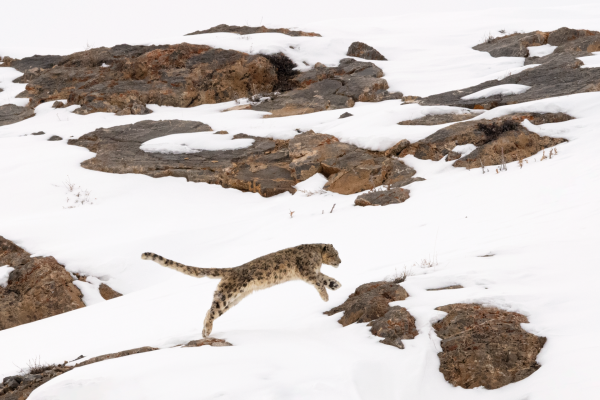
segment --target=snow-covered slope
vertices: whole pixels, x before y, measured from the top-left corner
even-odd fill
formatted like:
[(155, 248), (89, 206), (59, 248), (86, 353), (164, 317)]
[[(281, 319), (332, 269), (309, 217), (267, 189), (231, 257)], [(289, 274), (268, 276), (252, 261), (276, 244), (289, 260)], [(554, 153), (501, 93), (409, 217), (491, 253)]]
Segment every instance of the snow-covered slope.
[[(594, 92), (501, 107), (475, 117), (484, 120), (519, 111), (565, 112), (576, 120), (527, 128), (542, 135), (568, 138), (552, 159), (541, 160), (541, 153), (529, 158), (521, 170), (515, 162), (500, 174), (452, 167), (449, 163), (404, 158), (426, 181), (410, 184), (411, 198), (403, 204), (381, 207), (354, 207), (355, 195), (287, 193), (270, 198), (175, 177), (155, 179), (141, 175), (115, 175), (83, 169), (79, 163), (94, 156), (83, 148), (46, 140), (52, 135), (76, 138), (99, 127), (108, 127), (146, 120), (182, 119), (203, 121), (215, 130), (285, 139), (293, 137), (299, 129), (331, 134), (346, 142), (372, 150), (385, 150), (403, 138), (414, 142), (436, 131), (440, 126), (397, 126), (397, 122), (450, 108), (402, 105), (400, 100), (358, 104), (351, 109), (263, 120), (264, 113), (249, 111), (221, 112), (234, 102), (184, 109), (148, 105), (155, 112), (145, 116), (118, 116), (102, 113), (81, 116), (72, 113), (74, 107), (53, 110), (48, 102), (37, 107), (35, 117), (0, 128), (0, 233), (36, 255), (52, 255), (70, 271), (96, 276), (126, 296), (0, 332), (0, 377), (14, 374), (31, 359), (60, 362), (143, 346), (166, 348), (75, 369), (38, 388), (29, 399), (328, 399), (536, 399), (595, 398), (599, 371), (594, 335), (600, 326), (595, 314), (600, 303), (596, 228), (600, 222), (600, 136), (600, 93)], [(384, 2), (366, 10), (364, 2), (306, 2), (281, 16), (281, 2), (270, 1), (206, 6), (184, 0), (137, 5), (109, 1), (93, 15), (80, 16), (81, 2), (35, 2), (28, 16), (16, 2), (4, 6), (0, 34), (0, 55), (64, 54), (85, 49), (87, 39), (94, 47), (119, 43), (196, 43), (257, 53), (284, 51), (296, 62), (336, 64), (352, 41), (361, 40), (375, 47), (391, 61), (376, 61), (394, 91), (421, 96), (469, 86), (505, 75), (524, 65), (522, 58), (496, 58), (471, 49), (487, 32), (549, 30), (563, 26), (599, 30), (600, 6), (594, 3), (549, 1), (488, 3), (482, 2)], [(496, 390), (455, 388), (438, 372), (439, 341), (431, 326), (445, 314), (434, 308), (459, 301), (490, 304), (528, 316), (525, 330), (549, 338), (537, 360), (543, 366), (527, 379)], [(202, 323), (217, 281), (191, 278), (140, 259), (141, 252), (151, 251), (189, 265), (229, 268), (282, 248), (318, 242), (335, 244), (343, 263), (336, 269), (325, 266), (322, 270), (343, 284), (324, 304), (313, 288), (301, 282), (290, 282), (250, 296), (214, 323), (213, 336), (233, 342), (234, 347), (167, 348), (201, 336)], [(382, 279), (406, 267), (414, 273), (403, 285), (411, 297), (399, 303), (415, 317), (419, 335), (402, 350), (380, 344), (363, 323), (344, 327), (321, 313), (341, 303), (360, 284)], [(221, 23), (261, 24), (271, 27), (294, 27), (321, 33), (323, 38), (289, 37), (281, 34), (180, 36)], [(11, 68), (0, 68), (0, 104), (25, 104), (14, 97), (24, 86), (10, 82), (20, 74)], [(41, 28), (18, 30), (22, 24), (34, 24), (44, 16), (60, 28), (75, 17), (71, 30), (84, 23), (90, 37), (60, 29), (46, 36)], [(94, 203), (68, 209), (66, 179), (89, 191)], [(325, 181), (317, 175), (303, 185), (310, 190), (321, 188)], [(460, 283), (465, 289), (430, 292), (425, 290)], [(433, 268), (419, 268), (422, 259), (438, 260)], [(168, 8), (182, 20), (169, 21)], [(346, 110), (355, 116), (337, 119)], [(45, 136), (29, 136), (41, 130)]]

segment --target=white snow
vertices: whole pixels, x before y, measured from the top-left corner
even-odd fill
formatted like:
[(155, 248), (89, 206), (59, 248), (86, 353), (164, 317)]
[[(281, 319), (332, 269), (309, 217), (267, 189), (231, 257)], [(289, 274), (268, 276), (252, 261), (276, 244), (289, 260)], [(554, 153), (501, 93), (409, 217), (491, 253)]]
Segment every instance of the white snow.
[(486, 98), (497, 95), (505, 96), (521, 94), (532, 88), (529, 86), (517, 84), (504, 84), (484, 89), (466, 96), (462, 97), (463, 100), (471, 100), (475, 99)]
[[(561, 123), (536, 126), (524, 121), (525, 128), (543, 135), (567, 138), (553, 158), (541, 161), (541, 153), (528, 158), (522, 169), (513, 162), (500, 174), (454, 168), (450, 163), (404, 158), (426, 180), (409, 185), (411, 198), (402, 204), (383, 207), (354, 207), (355, 196), (322, 191), (326, 178), (319, 174), (297, 185), (298, 192), (269, 197), (171, 177), (157, 179), (135, 174), (111, 174), (82, 168), (79, 164), (95, 155), (84, 148), (46, 140), (51, 134), (73, 139), (96, 129), (150, 120), (199, 120), (218, 130), (286, 140), (309, 128), (370, 150), (385, 150), (404, 138), (413, 142), (434, 133), (440, 126), (403, 126), (396, 123), (434, 113), (465, 112), (453, 107), (424, 107), (395, 100), (378, 103), (357, 103), (354, 108), (281, 118), (262, 119), (265, 114), (246, 110), (225, 112), (235, 101), (183, 109), (150, 105), (152, 115), (72, 114), (76, 106), (52, 110), (50, 102), (39, 105), (33, 118), (0, 129), (0, 234), (34, 254), (53, 256), (70, 271), (98, 278), (78, 283), (88, 307), (0, 332), (0, 378), (15, 374), (33, 358), (55, 363), (150, 345), (163, 350), (101, 362), (65, 373), (34, 391), (29, 399), (289, 399), (534, 400), (593, 399), (597, 394), (600, 348), (594, 345), (600, 324), (595, 316), (600, 302), (596, 228), (600, 223), (600, 160), (599, 156), (600, 92), (592, 92), (499, 107), (482, 113), (475, 120), (489, 119), (516, 112), (565, 112), (577, 119)], [(281, 1), (267, 0), (202, 3), (179, 0), (139, 8), (139, 3), (107, 0), (88, 18), (81, 18), (81, 1), (63, 0), (58, 10), (55, 2), (34, 1), (25, 14), (17, 1), (2, 5), (0, 55), (67, 54), (87, 48), (120, 44), (198, 43), (255, 53), (285, 51), (302, 69), (319, 61), (334, 66), (357, 39), (377, 48), (390, 61), (378, 61), (392, 90), (420, 96), (464, 88), (524, 70), (523, 58), (497, 58), (471, 49), (487, 31), (550, 31), (564, 26), (598, 30), (600, 7), (586, 0), (489, 3), (474, 1), (379, 2), (368, 14), (360, 3), (308, 1), (291, 12), (281, 13)], [(445, 315), (435, 307), (458, 302), (477, 302), (523, 313), (530, 318), (525, 330), (549, 338), (538, 358), (541, 368), (528, 378), (497, 390), (456, 388), (445, 381), (439, 370), (440, 343), (431, 325)], [(142, 252), (151, 251), (189, 265), (230, 268), (271, 252), (304, 243), (333, 243), (343, 260), (338, 269), (323, 265), (323, 271), (344, 285), (325, 302), (304, 282), (291, 282), (251, 295), (216, 321), (212, 336), (229, 340), (233, 347), (169, 348), (201, 337), (202, 322), (217, 281), (189, 277), (139, 258)], [(387, 277), (406, 266), (414, 273), (403, 285), (411, 296), (399, 303), (415, 317), (419, 335), (400, 350), (379, 343), (364, 323), (343, 327), (322, 312), (342, 303), (358, 285)], [(278, 34), (181, 36), (222, 23), (289, 28), (320, 32), (323, 38), (290, 37)], [(10, 67), (0, 69), (0, 104), (26, 105), (27, 99), (14, 98), (26, 85), (11, 82), (22, 74)], [(68, 179), (93, 195), (94, 203), (69, 209), (64, 181)], [(179, 150), (196, 138), (203, 147), (217, 135), (210, 132), (170, 136), (165, 143)], [(100, 281), (125, 295), (109, 302), (97, 297)], [(421, 259), (435, 256), (440, 263), (432, 268), (412, 267)], [(425, 290), (460, 283), (465, 289), (430, 292)], [(40, 31), (52, 17), (53, 34)], [(582, 57), (586, 67), (599, 56)], [(165, 16), (174, 10), (184, 10), (171, 20)], [(238, 142), (226, 137), (214, 146)], [(354, 117), (337, 119), (348, 110)], [(42, 129), (47, 135), (30, 136)]]
[(584, 65), (579, 68), (596, 68), (600, 67), (600, 52), (594, 52), (593, 51), (592, 56), (581, 57), (577, 58), (582, 61), (583, 61)]
[(254, 143), (254, 139), (242, 138), (233, 140), (233, 134), (216, 134), (213, 132), (199, 132), (195, 133), (186, 133), (169, 135), (153, 139), (143, 143), (139, 148), (145, 152), (166, 153), (177, 154), (194, 153), (203, 150), (209, 150), (213, 151), (220, 150), (232, 150), (250, 147)]
[(3, 266), (0, 266), (0, 287), (5, 287), (7, 286), (10, 273), (14, 270), (14, 268), (7, 265)]
[(476, 149), (476, 146), (473, 144), (467, 144), (463, 145), (457, 145), (451, 150), (460, 154), (465, 155), (470, 153)]
[(534, 46), (532, 46), (528, 47), (530, 57), (543, 57), (552, 54), (554, 51), (558, 46), (554, 46), (547, 44), (546, 45)]

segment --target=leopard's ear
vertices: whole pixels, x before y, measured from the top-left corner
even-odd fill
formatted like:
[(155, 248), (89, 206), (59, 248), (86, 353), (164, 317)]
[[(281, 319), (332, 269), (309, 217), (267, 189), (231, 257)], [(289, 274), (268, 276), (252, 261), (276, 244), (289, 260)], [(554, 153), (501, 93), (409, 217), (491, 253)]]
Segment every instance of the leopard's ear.
[(325, 243), (322, 247), (322, 251), (325, 251), (323, 252), (327, 251), (328, 247), (327, 243), (326, 245)]

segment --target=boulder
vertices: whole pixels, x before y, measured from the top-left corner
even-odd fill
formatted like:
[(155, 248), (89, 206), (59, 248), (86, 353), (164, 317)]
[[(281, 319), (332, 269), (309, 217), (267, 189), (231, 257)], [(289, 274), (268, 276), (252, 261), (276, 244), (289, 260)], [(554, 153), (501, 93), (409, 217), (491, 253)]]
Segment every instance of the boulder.
[(437, 334), (441, 339), (442, 352), (437, 354), (440, 360), (440, 370), (446, 380), (455, 386), (460, 386), (467, 389), (483, 386), (487, 389), (496, 389), (526, 378), (541, 367), (535, 360), (547, 339), (543, 337), (539, 337), (523, 330), (520, 324), (528, 322), (527, 318), (520, 314), (474, 304), (454, 304), (435, 308), (448, 314), (433, 326)]
[(346, 56), (358, 57), (369, 60), (387, 60), (382, 54), (372, 47), (364, 43), (360, 42), (353, 42), (348, 49)]
[(388, 190), (375, 190), (358, 196), (355, 201), (355, 205), (360, 206), (382, 206), (401, 203), (405, 201), (409, 198), (410, 190), (399, 188), (392, 188)]
[(392, 282), (381, 281), (361, 285), (343, 304), (324, 313), (330, 316), (340, 312), (344, 313), (338, 322), (344, 327), (356, 322), (361, 323), (369, 322), (368, 326), (371, 326), (371, 334), (384, 338), (381, 342), (398, 348), (403, 349), (402, 339), (412, 339), (418, 334), (415, 324), (415, 320), (405, 308), (397, 306), (389, 307), (389, 302), (403, 300), (408, 297), (407, 292), (400, 286)]
[(123, 295), (122, 294), (114, 290), (106, 284), (102, 283), (99, 287), (99, 291), (101, 296), (106, 300), (114, 299), (115, 298), (120, 297)]
[(262, 33), (279, 33), (295, 37), (300, 36), (317, 37), (321, 37), (321, 35), (317, 33), (290, 30), (285, 28), (279, 28), (273, 29), (262, 26), (258, 27), (240, 26), (221, 24), (214, 27), (201, 31), (197, 31), (184, 35), (186, 36), (210, 33), (218, 33), (222, 32), (231, 33), (235, 33), (240, 35), (244, 35)]
[(66, 107), (65, 103), (64, 103), (61, 101), (55, 101), (52, 106), (52, 108), (59, 109), (57, 108), (62, 108)]
[[(484, 165), (500, 165), (503, 156), (506, 163), (529, 157), (545, 148), (551, 147), (566, 141), (567, 139), (544, 137), (529, 131), (520, 124), (526, 119), (535, 125), (567, 121), (573, 118), (563, 113), (515, 113), (507, 116), (486, 120), (460, 122), (441, 129), (426, 138), (409, 145), (400, 153), (401, 157), (411, 154), (417, 158), (438, 161), (447, 156), (447, 161), (457, 160), (453, 165), (457, 167), (475, 168)], [(452, 151), (457, 145), (473, 144), (477, 147), (475, 151), (463, 156)]]
[(344, 113), (340, 115), (339, 119), (341, 119), (353, 116), (354, 115), (348, 112), (344, 112)]
[(84, 307), (81, 291), (73, 284), (73, 277), (52, 257), (33, 257), (15, 244), (0, 236), (0, 265), (8, 265), (14, 268), (9, 277), (7, 287), (0, 287), (0, 330), (6, 329)]
[(369, 102), (378, 102), (393, 99), (402, 99), (402, 93), (389, 93), (387, 80), (382, 79), (383, 71), (372, 63), (357, 61), (347, 58), (340, 61), (338, 67), (327, 67), (319, 63), (311, 70), (299, 73), (291, 79), (290, 87), (296, 87), (296, 89), (281, 94), (268, 101), (253, 105), (252, 110), (271, 112), (268, 118), (302, 114), (353, 107), (356, 101)]
[(397, 143), (393, 146), (384, 152), (385, 157), (397, 156), (406, 148), (410, 145), (409, 141), (405, 139), (403, 139)]
[(139, 146), (149, 140), (174, 133), (211, 131), (210, 127), (200, 122), (172, 120), (168, 121), (144, 121), (134, 124), (98, 129), (77, 139), (70, 140), (69, 144), (85, 147), (96, 153), (96, 157), (83, 162), (82, 166), (89, 169), (114, 173), (139, 173), (155, 177), (171, 176), (184, 177), (189, 181), (218, 184), (224, 187), (259, 193), (265, 198), (285, 192), (295, 193), (294, 185), (318, 173), (324, 174), (328, 179), (325, 189), (343, 194), (353, 194), (382, 185), (403, 186), (421, 178), (414, 178), (416, 171), (399, 160), (387, 158), (381, 153), (364, 150), (352, 145), (341, 143), (334, 136), (319, 134), (311, 131), (298, 135), (290, 140), (275, 140), (238, 134), (233, 139), (252, 138), (255, 142), (249, 147), (234, 150), (214, 151), (202, 150), (187, 154), (146, 153)]
[(427, 126), (459, 122), (471, 119), (477, 116), (479, 113), (471, 112), (464, 112), (466, 113), (456, 114), (452, 113), (446, 114), (436, 114), (426, 115), (422, 117), (415, 119), (402, 121), (397, 124), (400, 125), (427, 125)]
[(49, 141), (62, 141), (63, 139), (62, 137), (55, 135), (51, 136), (48, 140)]
[[(583, 64), (579, 57), (591, 56), (593, 52), (600, 51), (600, 32), (562, 28), (552, 32), (534, 32), (510, 35), (494, 39), (474, 47), (475, 50), (488, 52), (495, 57), (512, 56), (525, 57), (525, 65), (538, 65), (498, 80), (491, 80), (469, 88), (434, 95), (417, 101), (423, 105), (449, 105), (477, 109), (489, 109), (499, 106), (579, 93), (600, 91), (600, 68), (581, 68)], [(524, 93), (504, 96), (496, 95), (485, 98), (467, 100), (462, 98), (478, 91), (503, 84), (518, 84), (532, 87)], [(528, 47), (546, 44), (557, 46), (553, 53), (542, 57), (530, 57)]]
[(38, 56), (25, 58), (12, 65), (25, 74), (17, 81), (27, 84), (25, 91), (17, 96), (30, 99), (30, 104), (34, 106), (43, 102), (68, 99), (67, 107), (75, 104), (83, 106), (75, 112), (85, 115), (94, 112), (113, 112), (122, 115), (149, 113), (146, 104), (154, 104), (179, 107), (190, 107), (202, 104), (218, 103), (250, 96), (256, 93), (269, 93), (289, 83), (279, 81), (282, 76), (278, 69), (281, 64), (281, 57), (285, 57), (289, 64), (296, 66), (284, 56), (277, 56), (278, 64), (273, 64), (267, 56), (246, 54), (238, 51), (218, 49), (203, 45), (192, 45), (184, 43), (176, 45), (144, 46), (121, 45), (110, 48), (96, 48), (66, 56)]
[(34, 110), (28, 107), (23, 107), (17, 106), (13, 104), (9, 104), (0, 106), (0, 126), (2, 126), (16, 123), (26, 119), (34, 116), (35, 114)]

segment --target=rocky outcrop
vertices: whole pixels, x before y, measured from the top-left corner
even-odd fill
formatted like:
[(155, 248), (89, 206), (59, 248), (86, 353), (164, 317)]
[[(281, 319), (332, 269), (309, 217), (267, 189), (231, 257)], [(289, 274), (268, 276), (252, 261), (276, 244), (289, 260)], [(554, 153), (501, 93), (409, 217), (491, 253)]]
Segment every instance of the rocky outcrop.
[(415, 326), (415, 320), (406, 309), (398, 306), (390, 307), (388, 302), (403, 300), (408, 297), (408, 293), (400, 286), (394, 283), (382, 281), (364, 284), (358, 287), (343, 304), (323, 313), (330, 316), (340, 312), (344, 313), (338, 322), (344, 327), (356, 322), (361, 323), (369, 322), (372, 334), (384, 338), (381, 342), (403, 349), (402, 339), (413, 339), (418, 333)]
[(547, 339), (534, 335), (523, 330), (520, 325), (529, 321), (521, 314), (475, 304), (452, 304), (435, 309), (448, 313), (445, 318), (433, 325), (437, 334), (441, 339), (442, 352), (438, 354), (440, 361), (440, 370), (447, 381), (456, 386), (471, 388), (482, 386), (488, 389), (495, 389), (526, 378), (541, 367), (535, 360)]
[(137, 46), (121, 45), (110, 48), (97, 48), (62, 57), (56, 56), (34, 56), (12, 63), (13, 67), (25, 74), (17, 81), (27, 83), (26, 90), (17, 97), (30, 98), (30, 104), (34, 106), (42, 102), (68, 99), (67, 107), (74, 104), (82, 106), (77, 112), (83, 114), (100, 111), (116, 113), (120, 115), (149, 113), (146, 104), (154, 104), (179, 107), (188, 107), (209, 103), (217, 103), (250, 96), (256, 93), (273, 92), (288, 83), (279, 81), (282, 75), (267, 56), (248, 54), (231, 50), (218, 49), (203, 45), (192, 45), (184, 43), (179, 45), (149, 46)]
[(206, 30), (193, 32), (185, 35), (186, 36), (210, 33), (218, 33), (222, 32), (229, 33), (235, 33), (240, 35), (244, 35), (262, 33), (279, 33), (295, 37), (299, 36), (316, 37), (321, 37), (321, 35), (317, 33), (298, 31), (291, 30), (284, 28), (278, 28), (274, 29), (263, 26), (258, 27), (240, 26), (221, 24)]
[(383, 60), (387, 61), (387, 59), (378, 51), (372, 47), (364, 43), (360, 42), (353, 42), (349, 47), (346, 55), (349, 56), (361, 58), (369, 60)]
[[(474, 49), (489, 52), (493, 57), (512, 56), (526, 57), (525, 65), (535, 64), (539, 65), (516, 74), (512, 74), (502, 79), (490, 81), (468, 88), (435, 95), (419, 100), (420, 104), (427, 105), (448, 105), (479, 109), (490, 109), (501, 105), (512, 104), (578, 93), (600, 91), (600, 68), (580, 68), (584, 64), (578, 57), (591, 56), (593, 52), (600, 51), (600, 32), (562, 28), (552, 32), (532, 32), (524, 34), (515, 34), (497, 38), (474, 47)], [(504, 96), (496, 95), (485, 98), (466, 100), (462, 98), (484, 89), (503, 84), (516, 84), (529, 86), (532, 88), (521, 94)], [(543, 45), (548, 44), (557, 47), (552, 54), (542, 57), (530, 57), (527, 47)]]
[[(566, 141), (567, 139), (544, 137), (529, 131), (520, 124), (526, 119), (535, 125), (567, 121), (573, 118), (563, 113), (517, 113), (489, 120), (484, 120), (460, 122), (439, 130), (426, 138), (409, 145), (399, 153), (401, 157), (411, 154), (417, 158), (437, 161), (447, 156), (447, 161), (458, 160), (452, 165), (459, 167), (476, 168), (476, 167), (501, 164), (503, 156), (506, 163), (529, 157), (544, 149)], [(456, 146), (470, 144), (477, 146), (476, 150), (464, 156), (453, 151)]]
[(28, 107), (20, 107), (13, 104), (8, 104), (0, 106), (0, 126), (2, 126), (16, 123), (26, 119), (34, 116), (35, 114), (34, 110)]
[(15, 269), (10, 273), (6, 287), (0, 286), (0, 330), (6, 329), (84, 307), (81, 291), (73, 284), (73, 277), (52, 257), (33, 257), (15, 244), (0, 236), (0, 266), (9, 265)]
[(207, 345), (215, 347), (233, 346), (232, 345), (232, 344), (222, 339), (214, 338), (203, 338), (205, 339), (193, 340), (182, 346), (183, 347), (199, 347)]
[(427, 126), (459, 122), (471, 119), (477, 116), (479, 113), (471, 112), (465, 112), (467, 113), (457, 114), (452, 113), (446, 114), (434, 114), (428, 115), (415, 119), (402, 121), (397, 124), (399, 125), (427, 125)]
[(89, 169), (114, 173), (138, 173), (156, 177), (170, 176), (185, 177), (188, 181), (218, 184), (224, 187), (259, 193), (265, 198), (285, 192), (295, 193), (294, 185), (320, 172), (329, 179), (324, 189), (343, 194), (352, 194), (384, 185), (398, 188), (414, 181), (415, 171), (399, 160), (385, 157), (382, 153), (364, 150), (352, 145), (341, 143), (334, 136), (315, 133), (311, 131), (300, 134), (288, 141), (248, 136), (243, 134), (236, 135), (233, 139), (252, 138), (255, 142), (249, 147), (235, 150), (213, 151), (201, 150), (194, 153), (182, 154), (147, 153), (140, 149), (141, 144), (152, 139), (171, 134), (210, 131), (210, 127), (200, 122), (172, 120), (168, 121), (144, 121), (131, 125), (126, 125), (109, 128), (100, 128), (77, 139), (70, 140), (69, 144), (85, 147), (96, 153), (96, 157), (83, 162), (82, 166)]
[(399, 188), (391, 188), (388, 190), (375, 190), (358, 196), (355, 201), (355, 205), (360, 206), (382, 206), (401, 203), (405, 201), (409, 198), (410, 190)]
[(356, 101), (367, 102), (376, 102), (393, 99), (402, 99), (402, 93), (388, 93), (389, 85), (383, 77), (383, 71), (372, 63), (356, 61), (348, 58), (340, 61), (338, 67), (327, 67), (319, 63), (311, 70), (303, 72), (292, 78), (293, 85), (297, 88), (272, 98), (272, 100), (252, 105), (251, 109), (259, 111), (266, 111), (272, 114), (266, 117), (278, 117), (311, 113), (321, 111), (353, 107)]
[(99, 285), (99, 291), (101, 296), (106, 300), (110, 300), (122, 296), (122, 294), (114, 290), (106, 284), (103, 283)]

